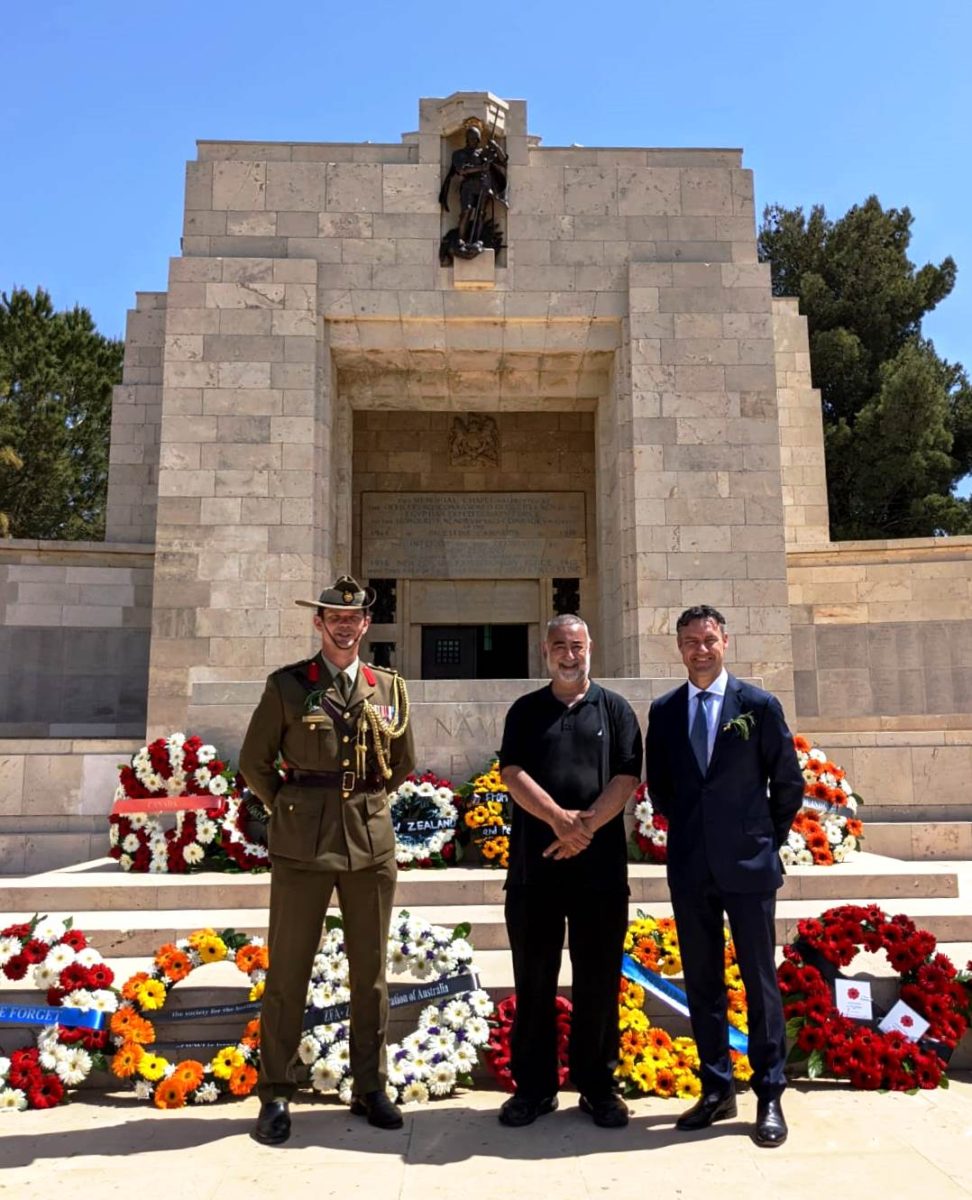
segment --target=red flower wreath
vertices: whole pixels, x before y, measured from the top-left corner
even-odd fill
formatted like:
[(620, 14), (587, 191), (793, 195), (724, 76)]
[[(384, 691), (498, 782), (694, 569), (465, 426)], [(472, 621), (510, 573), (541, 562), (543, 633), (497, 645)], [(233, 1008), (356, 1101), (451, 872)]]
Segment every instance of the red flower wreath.
[[(827, 1075), (848, 1080), (854, 1088), (901, 1090), (947, 1086), (943, 1057), (936, 1052), (934, 1042), (949, 1051), (957, 1045), (972, 1019), (972, 970), (958, 971), (946, 955), (936, 952), (936, 938), (904, 915), (890, 917), (874, 904), (866, 906), (846, 905), (825, 911), (820, 918), (799, 920), (797, 941), (786, 947), (778, 975), (790, 1037), (796, 1038), (788, 1062), (806, 1063), (809, 1076)], [(923, 1041), (913, 1042), (897, 1031), (883, 1032), (842, 1015), (836, 1008), (829, 980), (851, 963), (859, 949), (883, 952), (901, 980), (900, 998), (930, 1023)]]
[[(516, 998), (514, 994), (507, 997), (499, 1003), (489, 1021), (491, 1028), (490, 1038), (485, 1050), (485, 1060), (491, 1072), (505, 1090), (512, 1092), (515, 1086), (510, 1067), (510, 1041), (516, 1009)], [(556, 1001), (557, 1050), (558, 1060), (558, 1083), (561, 1087), (565, 1085), (569, 1077), (568, 1050), (571, 1022), (572, 1004), (566, 997), (557, 994)]]

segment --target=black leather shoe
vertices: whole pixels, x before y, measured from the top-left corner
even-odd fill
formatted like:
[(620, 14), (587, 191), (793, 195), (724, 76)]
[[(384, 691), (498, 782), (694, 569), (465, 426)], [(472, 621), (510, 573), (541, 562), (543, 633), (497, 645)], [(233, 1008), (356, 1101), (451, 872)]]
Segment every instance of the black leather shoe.
[(676, 1128), (683, 1131), (694, 1131), (706, 1128), (716, 1121), (737, 1116), (737, 1108), (735, 1094), (731, 1092), (727, 1094), (714, 1093), (703, 1095), (692, 1108), (683, 1113), (676, 1121)]
[(382, 1129), (397, 1129), (403, 1127), (403, 1117), (401, 1111), (388, 1097), (384, 1091), (377, 1090), (352, 1098), (350, 1109), (353, 1114), (367, 1117), (369, 1124)]
[(278, 1145), (287, 1141), (291, 1132), (291, 1121), (288, 1100), (279, 1098), (262, 1102), (257, 1121), (251, 1135), (257, 1142), (267, 1145)]
[(788, 1134), (788, 1129), (782, 1110), (780, 1097), (774, 1097), (769, 1099), (759, 1101), (757, 1105), (757, 1120), (753, 1139), (758, 1146), (765, 1147), (774, 1147), (784, 1144)]
[(531, 1124), (539, 1117), (555, 1111), (558, 1106), (558, 1098), (554, 1096), (536, 1100), (514, 1095), (504, 1102), (498, 1114), (498, 1119), (500, 1123), (510, 1127), (523, 1127)]
[(579, 1099), (579, 1107), (581, 1111), (591, 1116), (594, 1124), (604, 1128), (621, 1128), (627, 1126), (629, 1119), (629, 1111), (624, 1101), (617, 1096), (613, 1094), (593, 1102), (583, 1095)]

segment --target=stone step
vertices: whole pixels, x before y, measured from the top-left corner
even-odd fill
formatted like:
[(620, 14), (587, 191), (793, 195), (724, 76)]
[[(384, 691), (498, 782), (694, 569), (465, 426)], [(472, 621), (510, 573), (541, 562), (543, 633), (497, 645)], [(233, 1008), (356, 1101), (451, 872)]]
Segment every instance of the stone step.
[(972, 821), (923, 821), (867, 821), (865, 828), (866, 844), (869, 852), (906, 861), (972, 860)]
[[(163, 943), (182, 937), (198, 927), (211, 926), (219, 930), (229, 928), (266, 938), (267, 931), (267, 908), (240, 908), (194, 910), (82, 910), (50, 909), (50, 915), (61, 917), (73, 916), (75, 926), (87, 934), (92, 944), (107, 958), (150, 955)], [(481, 950), (507, 948), (507, 938), (502, 904), (471, 904), (462, 906), (450, 904), (408, 904), (409, 911), (431, 923), (451, 928), (462, 920), (472, 924), (471, 941)], [(972, 909), (964, 912), (951, 898), (909, 898), (906, 911), (919, 925), (930, 930), (941, 942), (972, 942)], [(818, 900), (782, 900), (777, 903), (776, 932), (778, 943), (789, 942), (796, 934), (797, 923), (800, 918), (818, 916), (823, 908)], [(652, 901), (649, 909), (658, 917), (673, 913), (668, 901)], [(13, 922), (28, 920), (34, 911), (21, 910), (5, 914), (5, 920)], [(643, 906), (639, 901), (628, 905), (632, 920)], [(894, 904), (893, 912), (906, 910), (902, 904)], [(846, 898), (833, 898), (834, 905)]]
[[(112, 859), (99, 859), (73, 867), (26, 877), (0, 879), (0, 912), (140, 911), (266, 908), (269, 902), (270, 874), (234, 874), (204, 873), (185, 875), (125, 874)], [(808, 900), (826, 907), (845, 900), (875, 900), (897, 905), (919, 898), (949, 898), (959, 896), (958, 872), (947, 862), (904, 862), (870, 853), (860, 853), (845, 863), (828, 868), (790, 867), (780, 894), (781, 900)], [(399, 871), (395, 902), (400, 906), (503, 904), (504, 872), (493, 869), (462, 866), (435, 871)], [(668, 901), (665, 867), (634, 862), (628, 866), (632, 903), (652, 905)]]

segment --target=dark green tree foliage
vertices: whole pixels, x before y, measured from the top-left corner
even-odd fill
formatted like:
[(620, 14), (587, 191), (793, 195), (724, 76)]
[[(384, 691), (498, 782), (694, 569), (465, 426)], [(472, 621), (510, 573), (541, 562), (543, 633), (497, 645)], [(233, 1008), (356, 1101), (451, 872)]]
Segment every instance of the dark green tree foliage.
[(957, 267), (951, 258), (916, 269), (907, 256), (913, 219), (908, 208), (884, 210), (873, 196), (835, 221), (828, 218), (822, 206), (814, 206), (807, 218), (802, 209), (766, 208), (759, 236), (760, 258), (771, 262), (774, 295), (797, 297), (808, 321), (813, 382), (822, 395), (832, 537), (839, 540), (922, 536), (972, 532), (972, 505), (951, 493), (956, 482), (972, 470), (972, 389), (962, 366), (943, 361), (921, 331), (922, 318), (953, 290)]
[(88, 311), (80, 307), (56, 313), (48, 293), (15, 288), (10, 295), (0, 293), (0, 534), (19, 538), (100, 540), (104, 535), (112, 386), (120, 381), (123, 343), (98, 334)]

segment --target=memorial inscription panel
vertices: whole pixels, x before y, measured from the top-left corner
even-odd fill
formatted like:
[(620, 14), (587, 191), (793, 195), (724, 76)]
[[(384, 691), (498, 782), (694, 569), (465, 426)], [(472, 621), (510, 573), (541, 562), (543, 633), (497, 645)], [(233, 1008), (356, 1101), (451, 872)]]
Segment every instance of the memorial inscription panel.
[(365, 576), (421, 579), (536, 578), (547, 576), (585, 577), (587, 573), (585, 497), (583, 492), (447, 493), (369, 493), (362, 494), (362, 571)]

